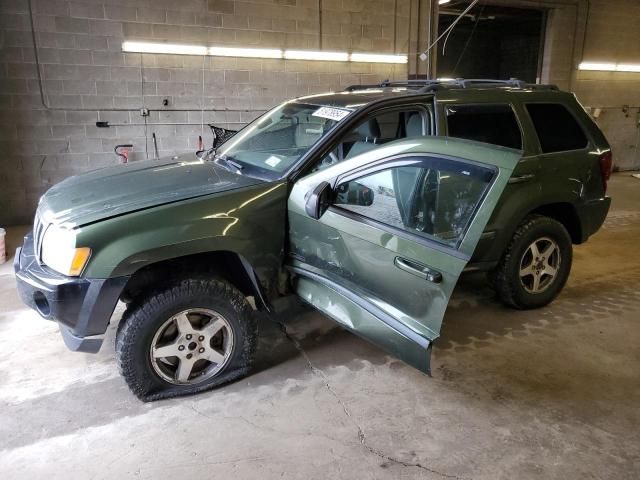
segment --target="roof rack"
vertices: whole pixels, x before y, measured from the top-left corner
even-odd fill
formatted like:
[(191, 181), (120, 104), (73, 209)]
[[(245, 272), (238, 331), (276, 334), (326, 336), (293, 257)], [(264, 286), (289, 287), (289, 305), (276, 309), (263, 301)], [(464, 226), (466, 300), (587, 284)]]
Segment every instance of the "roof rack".
[(439, 90), (442, 87), (449, 88), (496, 87), (507, 87), (548, 90), (558, 90), (557, 86), (553, 85), (548, 85), (530, 84), (524, 81), (514, 78), (508, 80), (488, 79), (470, 79), (456, 78), (458, 79), (434, 80), (427, 79), (421, 80), (391, 81), (385, 80), (379, 84), (365, 85), (351, 85), (344, 90), (349, 91), (354, 91), (375, 88), (387, 88), (400, 87), (416, 89), (419, 93)]

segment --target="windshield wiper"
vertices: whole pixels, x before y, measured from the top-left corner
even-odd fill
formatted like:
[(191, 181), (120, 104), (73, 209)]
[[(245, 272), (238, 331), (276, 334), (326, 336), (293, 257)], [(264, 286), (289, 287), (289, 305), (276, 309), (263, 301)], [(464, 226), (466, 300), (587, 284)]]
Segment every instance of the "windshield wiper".
[(228, 166), (232, 167), (235, 171), (237, 173), (241, 173), (241, 171), (244, 167), (244, 166), (233, 160), (221, 155), (216, 155), (215, 158), (220, 163), (224, 162), (223, 163), (223, 165), (229, 169)]
[(245, 167), (244, 166), (233, 160), (228, 158), (225, 158), (226, 162), (230, 165), (234, 167), (239, 170), (241, 170)]

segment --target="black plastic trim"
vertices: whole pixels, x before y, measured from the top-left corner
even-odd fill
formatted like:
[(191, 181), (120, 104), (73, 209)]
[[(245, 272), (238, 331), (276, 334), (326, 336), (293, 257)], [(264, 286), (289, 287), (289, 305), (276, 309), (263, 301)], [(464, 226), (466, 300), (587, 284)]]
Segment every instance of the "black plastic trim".
[(18, 292), (23, 302), (35, 310), (44, 318), (59, 323), (67, 344), (73, 350), (96, 352), (96, 342), (102, 340), (96, 338), (94, 342), (83, 342), (84, 338), (104, 334), (121, 293), (129, 278), (125, 276), (103, 279), (68, 277), (60, 274), (43, 265), (39, 265), (34, 256), (32, 234), (27, 234), (23, 247), (17, 250), (14, 265)]

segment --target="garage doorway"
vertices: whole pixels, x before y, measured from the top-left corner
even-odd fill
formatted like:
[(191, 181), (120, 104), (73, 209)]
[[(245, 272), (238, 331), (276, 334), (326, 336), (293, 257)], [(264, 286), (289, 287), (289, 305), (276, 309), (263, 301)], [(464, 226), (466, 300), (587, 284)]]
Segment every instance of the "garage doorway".
[[(458, 22), (445, 43), (445, 37), (438, 43), (437, 77), (442, 78), (485, 78), (506, 79), (514, 77), (532, 83), (537, 81), (540, 77), (546, 14), (544, 10), (493, 6), (480, 3)], [(445, 31), (470, 2), (452, 0), (440, 6), (439, 25), (439, 34)]]

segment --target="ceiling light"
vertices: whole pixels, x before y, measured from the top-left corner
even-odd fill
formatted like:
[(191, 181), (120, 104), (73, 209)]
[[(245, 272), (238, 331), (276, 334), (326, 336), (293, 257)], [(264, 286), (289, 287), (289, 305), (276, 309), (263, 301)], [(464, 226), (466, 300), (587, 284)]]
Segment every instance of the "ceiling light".
[(122, 50), (125, 52), (146, 53), (165, 54), (194, 55), (207, 55), (207, 47), (195, 45), (172, 44), (166, 43), (155, 43), (143, 42), (125, 41), (122, 45)]
[(350, 56), (351, 61), (356, 62), (384, 63), (396, 63), (400, 64), (407, 63), (408, 59), (406, 55), (377, 54), (359, 53), (352, 53)]
[(617, 64), (616, 69), (616, 71), (625, 72), (640, 72), (640, 64)]
[(345, 52), (317, 51), (293, 50), (285, 50), (284, 55), (284, 59), (309, 60), (338, 61), (349, 61), (349, 54)]
[(352, 53), (332, 51), (291, 50), (252, 48), (231, 47), (175, 44), (159, 42), (124, 41), (122, 45), (122, 51), (137, 53), (165, 54), (236, 57), (281, 59), (321, 61), (344, 61), (375, 63), (407, 64), (408, 59), (407, 55), (402, 55), (367, 53)]
[(600, 71), (616, 71), (616, 63), (600, 63), (586, 62), (582, 62), (579, 66), (579, 70)]
[(263, 58), (282, 58), (283, 54), (282, 50), (278, 49), (243, 48), (229, 47), (210, 47), (208, 51), (209, 55), (214, 56), (242, 57)]
[(594, 71), (622, 72), (629, 72), (640, 73), (640, 64), (606, 63), (583, 62), (578, 66), (579, 70)]
[(439, 5), (441, 5), (449, 3), (452, 0), (439, 0)]

